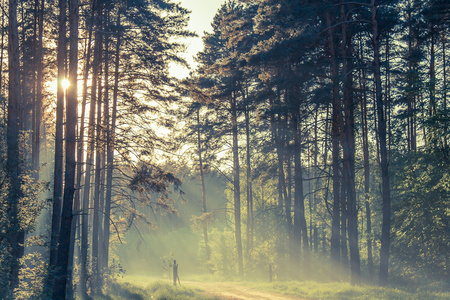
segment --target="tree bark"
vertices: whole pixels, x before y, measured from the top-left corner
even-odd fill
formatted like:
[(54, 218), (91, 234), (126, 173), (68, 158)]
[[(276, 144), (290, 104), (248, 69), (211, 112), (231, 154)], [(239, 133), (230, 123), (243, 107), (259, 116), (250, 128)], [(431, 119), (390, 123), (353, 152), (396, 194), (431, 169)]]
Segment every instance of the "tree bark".
[[(293, 233), (296, 252), (300, 252), (301, 244), (301, 240), (303, 240), (304, 270), (307, 273), (309, 269), (309, 251), (306, 220), (305, 215), (303, 180), (303, 169), (301, 159), (301, 135), (299, 111), (297, 109), (293, 115), (292, 124), (294, 131), (294, 185), (295, 189), (294, 198), (294, 231)], [(295, 267), (301, 268), (297, 256), (295, 258)], [(300, 269), (294, 274), (299, 276)]]
[[(429, 74), (430, 78), (429, 89), (430, 96), (429, 94), (430, 100), (430, 117), (434, 116), (435, 115), (437, 110), (436, 103), (436, 81), (435, 60), (436, 60), (435, 55), (435, 45), (436, 41), (435, 37), (436, 33), (435, 32), (435, 28), (433, 24), (430, 24), (430, 33), (431, 37), (430, 46), (430, 65)], [(435, 133), (432, 134), (435, 135)]]
[(53, 300), (66, 298), (66, 288), (69, 270), (68, 268), (69, 254), (72, 220), (73, 216), (72, 212), (75, 187), (75, 178), (76, 160), (75, 156), (76, 142), (77, 106), (78, 106), (77, 97), (77, 82), (78, 60), (78, 31), (79, 9), (78, 0), (70, 0), (69, 9), (70, 36), (69, 39), (70, 46), (69, 63), (69, 78), (70, 86), (68, 87), (66, 99), (66, 129), (65, 134), (66, 140), (65, 155), (66, 153), (65, 172), (64, 195), (59, 241), (57, 263), (57, 268), (58, 275), (55, 281), (55, 285), (53, 295)]
[(363, 149), (364, 182), (365, 203), (366, 213), (366, 239), (367, 243), (368, 259), (368, 268), (369, 276), (372, 277), (374, 272), (373, 267), (372, 240), (372, 236), (371, 227), (372, 229), (371, 220), (370, 197), (370, 159), (369, 152), (368, 135), (367, 102), (366, 79), (366, 74), (364, 70), (362, 70), (362, 89), (363, 93), (361, 107), (361, 125), (362, 129)]
[[(1, 33), (0, 60), (0, 94), (4, 94), (3, 91), (3, 86), (4, 88), (3, 81), (3, 71), (4, 51), (4, 45), (5, 31), (3, 30), (2, 29)], [(5, 13), (6, 12), (2, 11), (1, 16), (1, 28), (5, 28)], [(3, 106), (4, 118), (5, 123), (7, 123), (6, 110), (7, 112), (6, 107)], [(3, 0), (2, 3), (3, 5)]]
[[(106, 170), (107, 142), (107, 138), (110, 120), (110, 105), (109, 92), (110, 88), (109, 81), (109, 35), (105, 35), (105, 45), (104, 82), (105, 80), (104, 91), (103, 116), (101, 140), (101, 163), (100, 186), (100, 202), (99, 239), (99, 249), (98, 264), (100, 289), (100, 291), (103, 285), (103, 278), (102, 274), (105, 267), (104, 252), (104, 229), (101, 225), (105, 223), (104, 217), (105, 203), (105, 190)], [(109, 12), (107, 9), (106, 13), (105, 28), (109, 23)]]
[(246, 176), (247, 182), (246, 186), (247, 198), (247, 249), (246, 247), (247, 253), (247, 260), (250, 260), (251, 255), (251, 250), (253, 246), (253, 200), (252, 179), (251, 156), (251, 149), (250, 145), (251, 141), (250, 132), (250, 126), (249, 107), (247, 104), (245, 112), (245, 119), (246, 141), (246, 169), (247, 173)]
[(9, 181), (8, 202), (7, 211), (10, 221), (7, 231), (7, 241), (10, 248), (11, 260), (9, 274), (9, 289), (11, 293), (18, 287), (19, 281), (19, 275), (20, 241), (19, 202), (21, 192), (19, 147), (20, 109), (21, 100), (20, 77), (20, 59), (18, 29), (17, 18), (17, 0), (9, 0), (9, 39), (8, 48), (9, 70), (9, 94), (8, 105), (7, 128), (7, 160), (6, 164)]
[(345, 117), (344, 130), (344, 134), (342, 138), (343, 152), (343, 162), (344, 184), (346, 191), (346, 197), (347, 201), (346, 205), (347, 211), (346, 215), (348, 224), (348, 231), (350, 258), (351, 282), (356, 285), (360, 280), (360, 262), (358, 242), (358, 229), (355, 184), (355, 144), (354, 121), (353, 86), (353, 62), (352, 39), (352, 30), (346, 19), (348, 15), (342, 0), (341, 1), (342, 35), (342, 42), (343, 72), (344, 76), (343, 89), (343, 96)]
[[(36, 96), (34, 105), (33, 132), (32, 160), (33, 170), (35, 173), (34, 175), (35, 179), (39, 179), (40, 155), (40, 141), (41, 133), (40, 133), (42, 118), (42, 94), (43, 72), (43, 65), (42, 61), (43, 57), (43, 46), (42, 42), (43, 38), (43, 22), (44, 16), (45, 0), (41, 0), (39, 11), (38, 22), (38, 35), (35, 60), (36, 74)], [(37, 5), (39, 1), (36, 1)], [(38, 5), (37, 7), (34, 9), (38, 9)]]
[[(202, 210), (203, 214), (207, 214), (206, 197), (206, 192), (204, 176), (202, 152), (201, 130), (200, 129), (200, 106), (197, 110), (197, 141), (198, 151), (199, 167), (201, 183), (202, 203)], [(203, 229), (204, 243), (205, 241), (206, 258), (208, 262), (210, 259), (210, 252), (208, 236), (208, 228), (206, 223), (205, 222)]]
[(330, 13), (327, 9), (326, 14), (328, 41), (328, 45), (330, 53), (331, 72), (332, 80), (332, 161), (333, 183), (333, 197), (332, 220), (332, 227), (330, 256), (333, 263), (338, 263), (340, 260), (340, 186), (339, 161), (340, 154), (339, 141), (340, 132), (339, 127), (341, 111), (340, 110), (339, 88), (338, 75), (338, 66), (336, 58), (336, 52)]
[[(97, 97), (97, 82), (101, 45), (98, 32), (95, 33), (93, 68), (91, 91), (91, 101), (89, 111), (88, 142), (86, 164), (85, 181), (84, 185), (83, 198), (82, 232), (81, 249), (81, 264), (80, 281), (81, 293), (83, 297), (87, 297), (87, 291), (86, 287), (88, 276), (87, 268), (88, 260), (87, 256), (88, 248), (88, 233), (89, 211), (90, 186), (91, 184), (91, 173), (95, 144), (95, 123), (96, 125), (95, 117)], [(93, 16), (94, 28), (97, 29), (98, 13), (93, 6)]]
[(376, 96), (377, 105), (378, 127), (378, 135), (380, 146), (381, 169), (382, 185), (382, 213), (383, 217), (382, 222), (381, 245), (380, 254), (380, 261), (379, 284), (382, 286), (386, 286), (388, 282), (388, 268), (389, 260), (391, 211), (390, 206), (391, 202), (390, 195), (389, 168), (388, 161), (388, 156), (386, 142), (386, 121), (384, 117), (384, 104), (382, 98), (380, 62), (379, 45), (378, 18), (377, 20), (378, 4), (376, 0), (371, 0), (372, 36), (372, 40), (374, 52), (374, 76)]
[(63, 133), (64, 111), (64, 90), (62, 84), (66, 72), (65, 68), (66, 50), (66, 9), (66, 0), (59, 0), (59, 26), (58, 30), (59, 34), (58, 41), (57, 66), (58, 65), (56, 117), (55, 142), (54, 182), (52, 220), (51, 230), (50, 253), (49, 268), (52, 273), (56, 267), (57, 259), (58, 243), (61, 221), (61, 215), (63, 184)]
[(94, 195), (93, 200), (94, 204), (93, 211), (92, 238), (92, 275), (93, 283), (92, 281), (93, 293), (95, 294), (99, 292), (100, 284), (99, 253), (99, 241), (101, 229), (101, 220), (102, 218), (100, 208), (101, 175), (103, 147), (102, 136), (103, 138), (102, 123), (102, 79), (103, 71), (102, 67), (103, 55), (103, 36), (102, 32), (103, 28), (102, 19), (103, 12), (100, 12), (99, 31), (100, 46), (97, 64), (99, 64), (99, 72), (97, 82), (97, 112), (96, 143), (95, 160)]
[(237, 99), (236, 94), (234, 91), (231, 97), (231, 115), (232, 135), (233, 143), (232, 147), (233, 157), (233, 175), (234, 197), (235, 228), (236, 247), (237, 247), (239, 275), (241, 278), (244, 274), (243, 265), (242, 237), (241, 239), (241, 215), (240, 208), (241, 210), (240, 195), (240, 171), (239, 158), (238, 137), (237, 114)]
[[(76, 217), (74, 220), (71, 235), (71, 240), (75, 240), (76, 228), (78, 223), (78, 232), (81, 240), (82, 223), (83, 209), (81, 206), (81, 182), (83, 170), (84, 158), (84, 137), (85, 121), (87, 97), (87, 83), (90, 66), (90, 59), (92, 35), (92, 21), (88, 31), (87, 47), (85, 61), (86, 59), (85, 65), (83, 79), (81, 112), (77, 142), (77, 159), (76, 182), (76, 188), (74, 198), (74, 208)], [(71, 243), (71, 251), (69, 264), (73, 267), (74, 251), (75, 243)], [(80, 265), (82, 265), (81, 250), (79, 257), (78, 255)], [(81, 286), (81, 294), (85, 296), (82, 283)], [(82, 272), (80, 272), (80, 281), (83, 276), (81, 276)]]
[[(443, 30), (442, 39), (442, 59), (443, 67), (442, 65), (443, 71), (443, 98), (443, 111), (447, 111), (447, 74), (446, 69), (447, 69), (446, 48), (446, 38), (445, 29)], [(444, 123), (443, 141), (444, 145), (444, 149), (448, 149), (447, 124), (447, 122)]]
[(110, 222), (112, 195), (112, 184), (114, 165), (114, 155), (115, 133), (117, 114), (117, 104), (118, 94), (119, 78), (120, 56), (121, 32), (120, 24), (121, 12), (119, 8), (117, 19), (117, 26), (118, 30), (117, 35), (117, 39), (115, 53), (116, 58), (115, 63), (114, 85), (113, 92), (113, 97), (111, 121), (111, 125), (107, 129), (107, 159), (106, 168), (107, 166), (106, 183), (105, 207), (104, 226), (104, 259), (104, 266), (108, 269), (109, 253)]

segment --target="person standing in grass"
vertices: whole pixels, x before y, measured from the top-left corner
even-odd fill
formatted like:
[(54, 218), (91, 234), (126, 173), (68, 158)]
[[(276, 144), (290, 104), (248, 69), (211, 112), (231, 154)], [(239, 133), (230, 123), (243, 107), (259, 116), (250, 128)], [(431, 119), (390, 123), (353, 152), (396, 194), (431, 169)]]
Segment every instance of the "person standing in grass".
[(174, 260), (173, 265), (173, 283), (175, 287), (177, 284), (177, 279), (180, 286), (181, 285), (180, 280), (178, 274), (178, 263), (177, 265), (176, 260)]

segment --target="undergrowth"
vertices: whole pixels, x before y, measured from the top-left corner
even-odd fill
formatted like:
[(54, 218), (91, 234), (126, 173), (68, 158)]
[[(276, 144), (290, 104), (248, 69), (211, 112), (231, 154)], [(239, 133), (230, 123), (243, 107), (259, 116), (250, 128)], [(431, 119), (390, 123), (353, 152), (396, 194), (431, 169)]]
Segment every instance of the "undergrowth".
[(450, 299), (450, 293), (438, 291), (426, 291), (420, 290), (416, 292), (410, 292), (392, 288), (384, 288), (365, 285), (352, 285), (348, 283), (339, 282), (321, 283), (310, 281), (301, 282), (288, 281), (284, 282), (262, 283), (248, 283), (248, 285), (256, 289), (269, 291), (281, 294), (296, 296), (311, 299), (333, 299), (340, 300), (351, 299), (398, 300), (415, 299), (419, 300), (426, 299), (434, 299), (439, 300)]
[[(264, 282), (235, 282), (235, 284), (243, 285), (258, 290), (299, 297), (309, 299), (321, 299), (326, 300), (330, 299), (341, 300), (351, 299), (360, 300), (376, 299), (377, 300), (423, 300), (421, 299), (439, 300), (450, 299), (450, 292), (445, 292), (440, 289), (423, 288), (415, 291), (408, 291), (392, 288), (384, 288), (367, 285), (353, 285), (343, 282), (326, 282), (305, 281), (301, 282), (295, 281), (278, 281), (270, 283)], [(201, 289), (184, 286), (179, 286), (175, 287), (168, 281), (164, 281), (150, 277), (142, 276), (126, 276), (109, 285), (104, 292), (104, 296), (97, 298), (99, 300), (116, 300), (120, 299), (141, 300), (148, 299), (171, 300), (171, 299), (190, 300), (198, 299), (203, 300), (219, 299), (213, 297), (203, 296)], [(208, 282), (215, 281), (210, 277), (198, 276), (189, 280)]]
[(130, 277), (126, 280), (120, 280), (109, 285), (105, 290), (103, 295), (94, 299), (103, 300), (120, 300), (124, 299), (131, 300), (144, 300), (148, 299), (163, 300), (212, 300), (218, 298), (208, 297), (201, 295), (201, 290), (194, 288), (179, 286), (176, 287), (166, 282), (156, 280), (147, 278), (146, 283), (148, 284), (144, 285), (145, 278), (134, 278), (139, 281), (132, 280), (130, 283)]

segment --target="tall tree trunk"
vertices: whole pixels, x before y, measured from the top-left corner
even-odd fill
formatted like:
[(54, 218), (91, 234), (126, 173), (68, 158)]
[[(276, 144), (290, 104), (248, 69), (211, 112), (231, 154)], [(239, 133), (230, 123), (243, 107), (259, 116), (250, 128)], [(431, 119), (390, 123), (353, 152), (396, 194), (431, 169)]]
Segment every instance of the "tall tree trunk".
[(241, 211), (240, 194), (240, 171), (239, 158), (238, 137), (237, 114), (237, 97), (234, 91), (231, 100), (231, 115), (232, 135), (233, 143), (232, 147), (233, 157), (233, 174), (234, 196), (235, 229), (236, 246), (237, 248), (238, 258), (239, 276), (244, 276), (243, 265), (243, 253), (242, 249), (241, 226)]
[[(90, 66), (90, 59), (92, 35), (92, 21), (88, 31), (88, 37), (86, 45), (87, 51), (86, 49), (84, 72), (83, 79), (81, 113), (78, 129), (77, 146), (77, 158), (76, 181), (76, 186), (74, 198), (74, 213), (75, 217), (72, 225), (71, 240), (75, 241), (75, 236), (78, 223), (78, 231), (81, 241), (81, 226), (82, 222), (81, 218), (82, 214), (81, 215), (82, 210), (80, 198), (81, 198), (81, 182), (83, 170), (84, 158), (84, 137), (85, 121), (87, 97), (87, 83)], [(69, 268), (73, 268), (75, 242), (70, 245)], [(81, 253), (79, 254), (79, 262), (81, 266)], [(70, 274), (72, 280), (73, 273)]]
[[(319, 149), (318, 144), (318, 108), (315, 112), (314, 119), (314, 141), (313, 164), (313, 169), (314, 167), (313, 175), (315, 179), (314, 191), (313, 200), (313, 210), (314, 214), (317, 214), (317, 193), (319, 185), (318, 172), (318, 153)], [(316, 222), (314, 222), (313, 229), (314, 252), (318, 254), (318, 247), (319, 243), (318, 236), (318, 227)]]
[[(341, 191), (340, 197), (341, 203), (340, 202), (341, 218), (341, 225), (340, 229), (341, 229), (340, 235), (341, 257), (341, 265), (346, 272), (348, 269), (348, 247), (347, 230), (348, 220), (347, 197), (347, 191), (345, 182), (345, 178), (341, 183), (340, 187)], [(344, 161), (346, 159), (345, 155), (342, 156)], [(343, 173), (345, 172), (343, 163)]]
[(368, 132), (367, 105), (366, 77), (366, 74), (364, 70), (362, 70), (362, 79), (361, 77), (362, 85), (362, 90), (361, 117), (362, 136), (363, 142), (363, 155), (364, 177), (365, 209), (366, 207), (366, 234), (368, 258), (368, 266), (369, 276), (373, 278), (373, 262), (372, 245), (371, 220), (370, 197), (370, 159), (369, 155)]
[[(201, 183), (202, 203), (202, 210), (203, 214), (207, 214), (206, 197), (206, 192), (204, 176), (204, 170), (202, 152), (201, 130), (200, 127), (200, 106), (197, 111), (197, 141), (198, 151), (199, 167)], [(208, 262), (210, 259), (210, 251), (208, 237), (208, 228), (206, 223), (205, 222), (203, 229), (203, 233), (206, 253), (206, 258)]]
[(333, 263), (336, 263), (340, 261), (340, 186), (339, 161), (340, 154), (339, 141), (340, 132), (339, 128), (341, 111), (340, 107), (338, 73), (338, 67), (332, 26), (330, 13), (327, 9), (326, 14), (328, 41), (328, 45), (330, 53), (331, 72), (332, 80), (332, 156), (333, 190), (332, 226), (330, 257)]
[(76, 141), (77, 108), (78, 104), (77, 99), (77, 85), (78, 57), (78, 31), (79, 9), (78, 0), (70, 0), (69, 5), (69, 14), (70, 34), (69, 41), (70, 45), (69, 64), (69, 82), (71, 83), (67, 90), (66, 103), (66, 130), (65, 136), (66, 143), (65, 152), (66, 156), (63, 206), (59, 239), (57, 263), (57, 271), (59, 276), (56, 277), (53, 295), (53, 300), (66, 298), (66, 289), (68, 274), (69, 249), (71, 233), (73, 200), (75, 189), (75, 177), (76, 161), (75, 157)]
[[(416, 92), (417, 84), (415, 83), (415, 79), (412, 74), (415, 72), (416, 65), (413, 61), (413, 53), (416, 47), (416, 38), (415, 31), (412, 25), (412, 15), (411, 10), (408, 13), (409, 30), (408, 41), (408, 71), (409, 75), (408, 84), (407, 100), (408, 122), (408, 151), (416, 151), (416, 134), (415, 113)], [(380, 123), (379, 119), (377, 123)]]
[(385, 71), (386, 75), (385, 76), (385, 95), (386, 107), (385, 111), (387, 126), (387, 135), (388, 133), (387, 139), (388, 151), (390, 151), (391, 147), (391, 135), (392, 137), (391, 130), (391, 100), (390, 102), (391, 97), (390, 93), (391, 89), (391, 80), (390, 75), (391, 77), (390, 56), (390, 44), (389, 35), (390, 34), (386, 33), (386, 37), (385, 62), (386, 60), (385, 66), (386, 64)]
[[(43, 65), (42, 61), (43, 57), (43, 43), (42, 45), (43, 37), (43, 22), (44, 16), (45, 0), (41, 0), (41, 4), (39, 9), (38, 24), (39, 31), (38, 36), (36, 54), (35, 60), (36, 74), (37, 77), (36, 82), (36, 94), (34, 110), (33, 127), (34, 128), (33, 135), (33, 146), (32, 159), (33, 169), (36, 173), (34, 178), (39, 179), (39, 171), (40, 163), (39, 159), (40, 155), (40, 141), (41, 133), (40, 133), (42, 118), (42, 94), (43, 72)], [(35, 9), (38, 9), (37, 5)], [(39, 1), (36, 1), (37, 4)]]
[(252, 179), (251, 156), (251, 150), (250, 143), (251, 145), (250, 134), (250, 122), (249, 111), (249, 107), (247, 104), (245, 112), (245, 119), (246, 141), (246, 169), (247, 173), (246, 176), (247, 182), (246, 186), (247, 198), (247, 249), (246, 247), (247, 253), (247, 260), (250, 260), (251, 255), (250, 255), (253, 244), (253, 202)]
[(391, 202), (390, 195), (389, 169), (388, 162), (388, 156), (386, 142), (386, 121), (384, 117), (384, 104), (382, 99), (380, 62), (379, 45), (379, 38), (377, 12), (378, 12), (378, 4), (376, 0), (371, 0), (372, 36), (372, 40), (374, 52), (374, 76), (376, 96), (378, 121), (378, 135), (380, 146), (381, 166), (382, 188), (382, 213), (383, 217), (382, 224), (380, 257), (380, 263), (379, 282), (381, 286), (386, 286), (388, 282), (388, 271), (390, 240), (390, 227), (391, 211), (390, 206)]
[[(431, 24), (430, 27), (430, 33), (431, 37), (430, 46), (430, 65), (429, 74), (430, 78), (429, 89), (430, 96), (429, 94), (430, 100), (430, 117), (434, 116), (436, 113), (437, 108), (436, 105), (436, 85), (435, 56), (435, 45), (436, 41), (435, 37), (436, 33), (435, 32), (435, 28), (433, 24)], [(433, 138), (435, 138), (435, 133), (432, 133)]]
[[(1, 36), (0, 55), (0, 94), (4, 94), (3, 91), (4, 86), (3, 83), (3, 71), (4, 51), (4, 44), (5, 30), (1, 30)], [(1, 11), (1, 28), (5, 28), (5, 11)], [(7, 123), (7, 111), (5, 106), (3, 106), (4, 121)], [(4, 1), (2, 0), (1, 5), (2, 3), (2, 8), (4, 5)]]
[[(301, 131), (299, 109), (297, 108), (292, 116), (292, 124), (294, 131), (294, 185), (295, 189), (294, 198), (294, 222), (293, 241), (295, 244), (296, 253), (300, 252), (301, 244), (301, 240), (303, 240), (303, 249), (304, 261), (303, 270), (308, 273), (309, 267), (309, 250), (306, 221), (304, 200), (303, 177), (303, 169), (301, 159)], [(299, 262), (296, 261), (300, 258), (296, 255), (295, 260), (295, 268), (300, 268)], [(300, 269), (295, 273), (298, 277)]]
[[(93, 293), (95, 294), (99, 292), (100, 284), (99, 278), (100, 274), (99, 263), (99, 240), (101, 229), (100, 192), (101, 190), (101, 171), (103, 147), (102, 136), (103, 138), (102, 123), (102, 77), (103, 73), (102, 64), (103, 59), (102, 55), (103, 51), (103, 34), (99, 31), (100, 46), (98, 59), (99, 71), (97, 82), (97, 112), (96, 142), (95, 161), (94, 194), (93, 200), (94, 204), (93, 211), (92, 238), (92, 263)], [(100, 14), (100, 31), (104, 28), (102, 22), (101, 15), (102, 17), (102, 11)]]
[(285, 206), (285, 200), (283, 194), (284, 187), (285, 183), (284, 166), (284, 144), (283, 140), (281, 136), (282, 135), (281, 124), (281, 118), (282, 117), (278, 116), (277, 125), (277, 127), (275, 139), (277, 158), (278, 174), (278, 202), (280, 210), (280, 214), (282, 215), (283, 211), (283, 206)]
[[(443, 111), (445, 112), (447, 108), (447, 75), (446, 71), (447, 67), (446, 52), (446, 38), (445, 29), (443, 29), (442, 38), (442, 49), (443, 75)], [(444, 122), (444, 130), (443, 135), (444, 149), (448, 149), (448, 141), (447, 132), (448, 134), (447, 127), (447, 122)]]
[[(88, 142), (86, 164), (85, 181), (84, 185), (83, 198), (82, 232), (81, 249), (81, 261), (80, 284), (82, 297), (87, 297), (87, 290), (86, 286), (88, 277), (87, 278), (88, 273), (87, 268), (88, 260), (87, 256), (88, 248), (88, 233), (89, 211), (90, 186), (91, 184), (91, 173), (95, 144), (95, 116), (97, 97), (97, 86), (99, 63), (101, 47), (101, 43), (98, 32), (95, 33), (93, 68), (91, 91), (91, 101), (89, 111)], [(97, 25), (99, 17), (95, 6), (93, 6), (94, 22), (94, 28), (98, 29)]]
[(283, 205), (285, 209), (285, 229), (288, 235), (288, 245), (289, 253), (293, 243), (292, 228), (291, 198), (288, 197), (287, 190), (287, 185), (286, 174), (284, 169), (285, 161), (288, 165), (287, 156), (288, 156), (287, 151), (286, 145), (288, 138), (289, 140), (287, 133), (288, 115), (286, 112), (283, 119), (281, 112), (278, 116), (277, 152), (278, 162), (278, 173), (279, 171), (278, 181), (279, 197), (284, 201)]
[(17, 0), (9, 0), (9, 37), (8, 48), (9, 70), (9, 93), (8, 106), (7, 129), (7, 158), (6, 167), (9, 184), (7, 213), (10, 219), (9, 227), (7, 229), (7, 241), (10, 248), (11, 259), (9, 277), (10, 292), (12, 293), (14, 289), (18, 287), (19, 281), (19, 277), (20, 239), (19, 202), (21, 192), (19, 146), (20, 110), (21, 101), (20, 80), (20, 60), (18, 29), (17, 18)]
[(55, 269), (57, 258), (57, 251), (61, 220), (62, 195), (63, 189), (63, 133), (64, 111), (64, 91), (62, 83), (66, 73), (65, 67), (66, 51), (66, 0), (59, 0), (59, 29), (57, 62), (58, 67), (57, 90), (56, 117), (55, 142), (54, 182), (52, 220), (51, 231), (50, 254), (49, 267), (51, 272)]
[[(99, 267), (98, 267), (100, 274), (100, 290), (103, 285), (103, 278), (102, 273), (104, 268), (106, 267), (104, 257), (104, 229), (100, 224), (105, 222), (104, 218), (105, 198), (105, 189), (107, 144), (103, 141), (107, 141), (107, 137), (109, 128), (110, 120), (110, 108), (109, 89), (110, 91), (109, 82), (109, 35), (105, 35), (105, 62), (104, 67), (105, 71), (104, 78), (105, 83), (104, 94), (103, 119), (103, 128), (101, 137), (102, 145), (101, 153), (102, 155), (101, 161), (100, 190), (100, 207), (101, 217), (99, 221), (100, 225), (99, 239)], [(106, 22), (105, 26), (108, 26), (109, 22), (109, 12), (107, 9), (106, 14)]]
[(108, 268), (109, 255), (110, 225), (112, 190), (112, 184), (114, 165), (114, 155), (115, 133), (117, 114), (117, 104), (119, 80), (120, 54), (121, 34), (120, 30), (121, 25), (120, 24), (121, 13), (120, 8), (117, 17), (117, 26), (118, 30), (117, 35), (117, 39), (115, 53), (115, 69), (114, 80), (113, 97), (111, 121), (111, 125), (107, 127), (107, 161), (106, 166), (107, 170), (106, 179), (105, 211), (104, 222), (104, 234), (103, 236), (104, 240), (103, 244), (104, 254), (104, 266)]
[(350, 256), (351, 282), (356, 285), (360, 280), (360, 262), (358, 242), (357, 212), (356, 203), (355, 180), (355, 144), (354, 121), (353, 86), (353, 73), (352, 75), (353, 65), (352, 36), (352, 30), (346, 22), (347, 12), (346, 12), (343, 0), (341, 0), (341, 15), (343, 23), (342, 28), (342, 44), (343, 68), (344, 79), (343, 90), (344, 109), (345, 115), (344, 134), (342, 138), (343, 142), (343, 162), (344, 184), (346, 188), (347, 210), (348, 232)]

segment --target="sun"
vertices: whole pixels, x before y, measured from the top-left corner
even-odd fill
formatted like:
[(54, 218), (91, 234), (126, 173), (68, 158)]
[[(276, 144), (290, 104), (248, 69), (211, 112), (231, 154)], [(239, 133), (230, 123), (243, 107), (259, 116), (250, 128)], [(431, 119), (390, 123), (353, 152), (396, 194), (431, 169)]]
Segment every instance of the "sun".
[(68, 79), (64, 78), (63, 80), (62, 78), (61, 84), (64, 90), (68, 90), (67, 89), (70, 85), (70, 83)]

